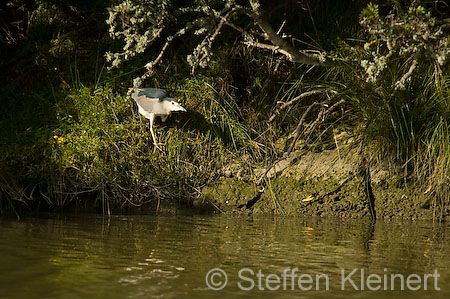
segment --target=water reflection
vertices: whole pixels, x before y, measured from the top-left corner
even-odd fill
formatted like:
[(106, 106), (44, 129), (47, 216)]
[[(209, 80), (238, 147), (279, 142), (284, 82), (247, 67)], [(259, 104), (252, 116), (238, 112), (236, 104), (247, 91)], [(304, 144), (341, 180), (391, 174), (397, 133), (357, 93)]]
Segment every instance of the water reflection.
[[(237, 286), (242, 280), (238, 274), (240, 269), (249, 268), (255, 273), (259, 270), (266, 275), (274, 273), (280, 276), (288, 268), (298, 268), (298, 272), (313, 275), (320, 273), (327, 275), (330, 281), (330, 290), (278, 290), (275, 294), (284, 297), (311, 297), (320, 298), (357, 296), (366, 298), (419, 296), (448, 298), (450, 277), (448, 254), (450, 253), (448, 226), (425, 223), (377, 223), (374, 227), (370, 222), (316, 219), (276, 218), (176, 217), (113, 217), (109, 221), (97, 216), (67, 217), (28, 219), (19, 222), (2, 220), (0, 228), (0, 298), (78, 298), (82, 297), (97, 298), (109, 297), (113, 298), (184, 297), (206, 298), (231, 296), (252, 297), (270, 297), (274, 295), (274, 291), (243, 291)], [(400, 273), (406, 275), (413, 273), (421, 275), (438, 270), (441, 275), (439, 279), (440, 291), (360, 291), (350, 290), (340, 291), (340, 280), (341, 268), (348, 272), (355, 268), (364, 269), (365, 273)], [(228, 274), (228, 285), (220, 291), (210, 291), (205, 284), (205, 274), (214, 267), (222, 268)]]

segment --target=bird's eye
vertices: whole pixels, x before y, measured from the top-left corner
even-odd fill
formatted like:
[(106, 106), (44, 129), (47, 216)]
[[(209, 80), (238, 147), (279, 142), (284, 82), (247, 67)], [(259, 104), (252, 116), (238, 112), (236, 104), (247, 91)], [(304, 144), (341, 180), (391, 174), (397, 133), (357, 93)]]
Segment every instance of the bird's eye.
[(173, 100), (172, 102), (171, 102), (173, 106), (174, 104)]

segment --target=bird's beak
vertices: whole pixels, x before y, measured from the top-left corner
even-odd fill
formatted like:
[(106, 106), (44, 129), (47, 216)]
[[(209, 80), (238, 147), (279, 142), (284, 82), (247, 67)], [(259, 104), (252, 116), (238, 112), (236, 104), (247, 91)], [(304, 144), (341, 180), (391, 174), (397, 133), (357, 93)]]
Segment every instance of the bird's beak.
[(187, 112), (187, 110), (185, 108), (178, 104), (178, 110), (177, 111), (183, 112)]

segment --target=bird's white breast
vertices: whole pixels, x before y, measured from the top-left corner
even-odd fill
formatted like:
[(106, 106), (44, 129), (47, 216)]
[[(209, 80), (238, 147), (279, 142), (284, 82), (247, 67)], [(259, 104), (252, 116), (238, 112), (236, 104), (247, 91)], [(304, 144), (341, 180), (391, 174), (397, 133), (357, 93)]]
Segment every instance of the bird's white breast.
[(138, 104), (138, 109), (139, 113), (148, 119), (150, 119), (150, 117), (151, 113), (147, 112)]
[(142, 107), (137, 103), (139, 113), (148, 119), (150, 119), (151, 115), (153, 114), (155, 117), (160, 116), (163, 121), (164, 121), (168, 118), (167, 117), (171, 115), (171, 111), (163, 111), (163, 109), (156, 109), (150, 113), (151, 112), (148, 112)]

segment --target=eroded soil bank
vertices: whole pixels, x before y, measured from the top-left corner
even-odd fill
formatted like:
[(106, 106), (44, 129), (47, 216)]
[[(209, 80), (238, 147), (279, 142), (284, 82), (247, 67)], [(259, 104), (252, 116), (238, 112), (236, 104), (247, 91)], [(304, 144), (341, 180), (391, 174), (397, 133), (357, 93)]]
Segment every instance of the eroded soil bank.
[[(257, 185), (249, 180), (245, 180), (235, 173), (229, 171), (212, 185), (205, 187), (202, 191), (202, 198), (196, 202), (197, 206), (211, 205), (227, 214), (278, 214), (327, 217), (361, 218), (371, 217), (364, 179), (356, 170), (358, 161), (355, 150), (350, 150), (344, 153), (336, 150), (330, 150), (317, 153), (309, 153), (302, 156), (286, 159), (276, 164), (269, 172), (264, 184)], [(384, 169), (371, 169), (370, 172), (376, 217), (382, 219), (394, 219), (429, 220), (436, 219), (441, 215), (444, 220), (449, 218), (449, 209), (440, 207), (426, 190), (426, 186), (420, 186), (416, 183), (409, 182), (400, 175)], [(261, 168), (260, 173), (266, 170)]]
[[(281, 215), (315, 217), (372, 218), (364, 177), (357, 171), (359, 161), (356, 149), (342, 150), (333, 149), (317, 153), (309, 152), (303, 155), (294, 153), (268, 168), (253, 169), (250, 174), (238, 163), (226, 167), (219, 178), (211, 184), (204, 187), (199, 198), (193, 201), (180, 200), (154, 199), (139, 205), (123, 204), (107, 201), (92, 200), (88, 198), (79, 200), (64, 209), (64, 212), (114, 214), (140, 214), (181, 215), (218, 213), (240, 216), (259, 215), (263, 216), (274, 215)], [(377, 219), (422, 220), (450, 220), (450, 207), (441, 207), (431, 193), (426, 185), (407, 180), (400, 174), (385, 168), (370, 169), (370, 180), (374, 198), (374, 211)], [(259, 184), (255, 184), (256, 178), (267, 172), (266, 179)], [(55, 213), (54, 207), (49, 207)]]

